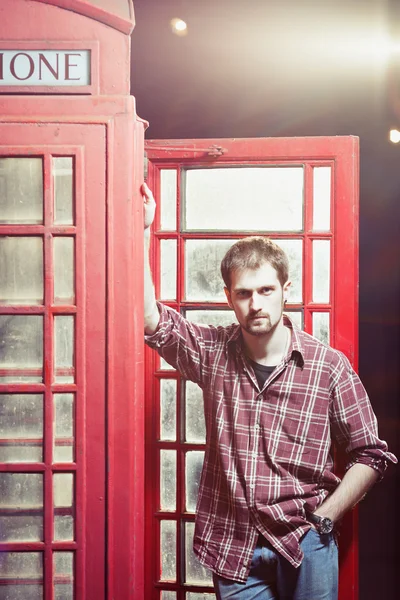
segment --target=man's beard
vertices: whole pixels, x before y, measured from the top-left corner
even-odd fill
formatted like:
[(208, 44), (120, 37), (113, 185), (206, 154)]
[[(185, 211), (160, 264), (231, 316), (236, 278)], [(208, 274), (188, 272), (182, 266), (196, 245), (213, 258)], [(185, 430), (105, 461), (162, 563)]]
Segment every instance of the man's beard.
[(243, 327), (246, 332), (252, 335), (257, 336), (262, 336), (269, 333), (276, 327), (271, 324), (270, 315), (261, 315), (259, 316), (255, 315), (252, 317), (248, 317), (246, 320), (246, 325), (247, 326)]

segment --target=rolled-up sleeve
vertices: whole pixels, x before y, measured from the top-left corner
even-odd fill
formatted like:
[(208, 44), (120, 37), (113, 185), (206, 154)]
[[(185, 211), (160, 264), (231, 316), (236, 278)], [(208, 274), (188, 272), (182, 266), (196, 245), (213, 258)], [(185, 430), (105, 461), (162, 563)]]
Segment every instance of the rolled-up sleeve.
[(145, 341), (148, 346), (156, 350), (160, 356), (181, 373), (184, 378), (189, 379), (202, 387), (209, 362), (209, 356), (213, 349), (219, 332), (216, 327), (195, 324), (184, 318), (180, 313), (169, 307), (157, 302), (160, 315), (159, 326), (153, 335), (145, 335)]
[(342, 355), (339, 364), (335, 366), (336, 374), (335, 383), (332, 389), (331, 416), (331, 425), (333, 437), (340, 446), (344, 448), (348, 456), (347, 470), (356, 463), (364, 464), (378, 471), (381, 479), (390, 462), (396, 464), (398, 459), (388, 450), (387, 443), (379, 438), (377, 420), (365, 389), (346, 357)]

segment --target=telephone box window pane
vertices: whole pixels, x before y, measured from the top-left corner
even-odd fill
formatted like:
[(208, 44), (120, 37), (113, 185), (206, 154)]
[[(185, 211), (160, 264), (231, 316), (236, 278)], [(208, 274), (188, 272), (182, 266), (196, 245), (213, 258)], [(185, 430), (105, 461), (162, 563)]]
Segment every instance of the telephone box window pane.
[(216, 600), (216, 598), (215, 594), (202, 593), (196, 592), (187, 592), (186, 595), (186, 600)]
[(313, 301), (320, 303), (329, 303), (330, 299), (330, 240), (315, 240), (313, 243)]
[(39, 474), (15, 473), (0, 473), (0, 542), (18, 542), (43, 541), (43, 477)]
[(303, 311), (285, 311), (285, 312), (295, 325), (301, 330), (303, 329)]
[(193, 547), (194, 523), (188, 521), (185, 525), (185, 583), (195, 585), (212, 585), (212, 579), (211, 572), (203, 567), (198, 560), (193, 551)]
[(162, 299), (172, 300), (176, 299), (177, 277), (177, 244), (176, 240), (161, 240), (160, 244), (161, 260), (161, 287), (160, 291)]
[(289, 262), (289, 279), (291, 280), (292, 284), (289, 290), (289, 302), (294, 303), (298, 303), (302, 302), (303, 296), (302, 290), (303, 276), (303, 244), (302, 240), (294, 239), (276, 239), (275, 241), (277, 245), (281, 247), (287, 255)]
[(57, 316), (54, 318), (55, 340), (55, 383), (74, 383), (74, 316)]
[(72, 552), (62, 552), (58, 551), (53, 554), (54, 589), (54, 600), (73, 600), (74, 596), (73, 592), (74, 582), (74, 556)]
[(74, 238), (70, 237), (54, 237), (54, 300), (55, 304), (73, 304), (75, 300), (74, 287)]
[(176, 450), (160, 450), (160, 508), (164, 511), (172, 511), (176, 510)]
[(189, 301), (209, 301), (220, 302), (227, 301), (223, 290), (224, 284), (220, 272), (220, 264), (224, 256), (235, 240), (211, 239), (203, 239), (199, 240), (187, 240), (185, 244), (185, 299)]
[(168, 520), (162, 520), (160, 524), (160, 533), (161, 541), (160, 545), (161, 581), (169, 581), (176, 582), (176, 521)]
[(8, 304), (43, 304), (43, 251), (42, 238), (38, 237), (6, 237), (0, 236), (0, 302)]
[[(1, 600), (43, 600), (43, 587), (41, 582), (43, 581), (43, 557), (42, 553), (36, 552), (6, 552), (2, 549), (0, 564), (0, 579), (3, 583), (0, 587), (0, 596)], [(12, 580), (19, 580), (18, 584), (11, 583)]]
[(313, 231), (329, 231), (330, 229), (331, 192), (331, 167), (314, 167), (313, 172)]
[(186, 171), (185, 208), (185, 230), (214, 231), (301, 231), (303, 227), (303, 167), (244, 167), (240, 168), (227, 168), (195, 169)]
[(161, 357), (160, 358), (160, 369), (163, 370), (173, 371), (175, 369)]
[(161, 600), (175, 600), (177, 599), (176, 592), (172, 591), (162, 591), (161, 594)]
[(54, 434), (53, 457), (53, 462), (58, 463), (66, 463), (73, 462), (74, 458), (74, 395), (69, 393), (62, 394), (54, 394)]
[(54, 514), (54, 541), (72, 541), (74, 537), (73, 495), (73, 473), (57, 473), (53, 475)]
[(43, 458), (43, 394), (0, 394), (0, 463), (42, 462)]
[(176, 218), (177, 202), (177, 171), (170, 169), (161, 169), (160, 174), (160, 189), (161, 211), (160, 217), (161, 225), (161, 230), (166, 231), (175, 231), (177, 226)]
[(186, 310), (186, 318), (190, 321), (195, 323), (207, 325), (211, 325), (216, 327), (221, 326), (225, 327), (234, 324), (238, 324), (235, 314), (232, 310), (194, 310)]
[(54, 224), (72, 225), (74, 222), (73, 197), (73, 157), (53, 157), (53, 173), (54, 189), (55, 217)]
[(176, 441), (176, 404), (177, 382), (175, 379), (162, 379), (160, 382), (160, 401), (161, 405), (160, 416), (160, 439), (163, 441)]
[(35, 383), (42, 382), (43, 374), (43, 319), (41, 316), (21, 315), (0, 315), (1, 346), (0, 361), (0, 383)]
[(42, 158), (0, 158), (0, 223), (17, 224), (38, 224), (43, 223), (43, 169)]
[(206, 439), (206, 433), (204, 413), (203, 394), (201, 388), (196, 384), (187, 380), (185, 383), (185, 436), (185, 441), (189, 443), (205, 443)]
[(204, 457), (204, 451), (190, 451), (186, 453), (186, 467), (185, 471), (186, 475), (186, 511), (193, 513), (195, 512), (200, 481)]
[(330, 341), (330, 314), (327, 312), (314, 312), (313, 315), (313, 336), (315, 337), (324, 343), (329, 345)]

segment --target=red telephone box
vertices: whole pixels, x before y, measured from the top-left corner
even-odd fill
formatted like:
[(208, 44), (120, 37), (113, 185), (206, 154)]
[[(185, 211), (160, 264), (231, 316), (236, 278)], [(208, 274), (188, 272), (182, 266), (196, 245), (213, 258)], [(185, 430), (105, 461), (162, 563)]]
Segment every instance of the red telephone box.
[(130, 34), (134, 25), (132, 0), (2, 0), (0, 7), (0, 411), (0, 596), (9, 598), (53, 600), (57, 598), (83, 600), (143, 598), (143, 430), (142, 221), (142, 201), (138, 191), (143, 177), (143, 122), (136, 116), (134, 99), (130, 95)]

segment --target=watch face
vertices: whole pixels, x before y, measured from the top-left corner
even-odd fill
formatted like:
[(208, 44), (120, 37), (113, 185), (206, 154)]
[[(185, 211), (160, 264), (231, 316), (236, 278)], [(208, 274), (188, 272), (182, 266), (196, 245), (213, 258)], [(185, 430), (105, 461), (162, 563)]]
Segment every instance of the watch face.
[(332, 520), (326, 517), (322, 517), (320, 521), (318, 527), (320, 533), (323, 534), (327, 534), (332, 532), (334, 527), (334, 524)]

